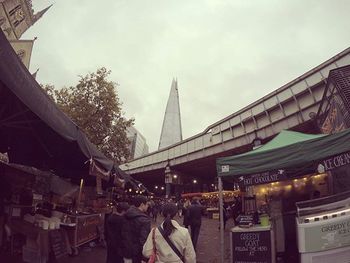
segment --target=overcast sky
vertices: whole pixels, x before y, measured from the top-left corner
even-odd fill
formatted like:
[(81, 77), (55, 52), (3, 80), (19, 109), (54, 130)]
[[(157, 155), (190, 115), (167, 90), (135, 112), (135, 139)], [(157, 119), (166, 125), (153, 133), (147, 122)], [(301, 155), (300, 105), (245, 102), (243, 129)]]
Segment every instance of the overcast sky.
[(235, 112), (278, 88), (350, 46), (350, 1), (332, 0), (267, 0), (263, 1), (233, 0), (107, 0), (100, 1), (88, 0), (59, 0), (53, 1), (33, 0), (34, 10), (38, 11), (52, 3), (54, 4), (44, 17), (26, 32), (22, 39), (38, 38), (34, 45), (31, 62), (31, 73), (40, 68), (37, 79), (40, 83), (54, 84), (57, 88), (74, 85), (78, 82), (78, 75), (84, 75), (103, 66), (113, 71), (110, 79), (120, 84), (118, 91), (126, 116), (135, 118), (135, 126), (146, 138), (151, 151), (156, 150), (158, 145), (164, 113), (173, 76), (178, 78), (183, 134), (185, 139), (202, 131), (211, 124)]

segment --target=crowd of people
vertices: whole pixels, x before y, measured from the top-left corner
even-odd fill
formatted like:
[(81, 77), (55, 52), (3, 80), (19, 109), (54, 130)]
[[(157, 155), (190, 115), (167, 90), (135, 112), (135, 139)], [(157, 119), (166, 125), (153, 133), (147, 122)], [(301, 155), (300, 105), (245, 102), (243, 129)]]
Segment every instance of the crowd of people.
[[(195, 247), (197, 242), (201, 222), (202, 208), (199, 202), (195, 201), (190, 205), (187, 204), (185, 214), (190, 215), (184, 217), (193, 219), (186, 226), (191, 226), (191, 235), (186, 227), (182, 227), (178, 222), (173, 219), (176, 215), (182, 215), (183, 210), (174, 202), (164, 202), (149, 200), (144, 196), (139, 195), (134, 197), (130, 205), (126, 202), (120, 202), (116, 203), (111, 214), (106, 219), (105, 228), (105, 232), (107, 244), (107, 263), (132, 263), (151, 262), (150, 258), (155, 260), (153, 262), (185, 262), (187, 263), (196, 262), (196, 258)], [(159, 213), (163, 215), (164, 219), (160, 225), (151, 229), (151, 220), (156, 221)]]
[[(106, 219), (105, 228), (105, 232), (107, 244), (107, 263), (130, 263), (153, 262), (185, 262), (187, 263), (196, 262), (196, 249), (202, 222), (202, 216), (205, 211), (205, 206), (202, 205), (199, 198), (193, 198), (192, 201), (188, 200), (181, 200), (176, 203), (168, 200), (149, 200), (147, 197), (139, 195), (134, 197), (132, 201), (128, 202), (119, 202), (114, 205), (113, 212)], [(233, 205), (224, 204), (224, 223), (230, 217), (236, 218), (241, 208), (239, 200), (235, 200)], [(157, 218), (160, 213), (164, 217), (159, 225), (151, 229), (152, 221), (157, 222)], [(181, 225), (173, 219), (176, 215), (183, 220)]]

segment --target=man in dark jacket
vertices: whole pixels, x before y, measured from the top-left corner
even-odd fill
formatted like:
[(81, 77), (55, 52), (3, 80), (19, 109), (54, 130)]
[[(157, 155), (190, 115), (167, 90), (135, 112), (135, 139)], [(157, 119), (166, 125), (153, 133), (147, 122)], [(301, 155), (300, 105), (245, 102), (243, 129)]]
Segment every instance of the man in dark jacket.
[(202, 218), (202, 215), (204, 208), (200, 203), (198, 199), (194, 199), (189, 207), (187, 212), (189, 223), (191, 230), (191, 237), (194, 248), (196, 249), (196, 247), (200, 230)]
[(125, 217), (123, 216), (129, 208), (128, 203), (124, 202), (119, 202), (113, 210), (113, 214), (109, 215), (106, 221), (106, 230), (107, 252), (107, 263), (123, 263), (124, 249), (122, 241), (121, 243), (122, 235), (122, 230), (125, 225)]
[(123, 241), (125, 248), (125, 258), (133, 259), (132, 260), (133, 263), (141, 263), (142, 260), (147, 261), (147, 259), (143, 258), (142, 253), (143, 246), (147, 239), (149, 233), (151, 229), (151, 218), (145, 213), (148, 209), (149, 204), (147, 198), (144, 196), (136, 196), (133, 201), (134, 205), (130, 207), (124, 215), (126, 219), (127, 223), (123, 229)]

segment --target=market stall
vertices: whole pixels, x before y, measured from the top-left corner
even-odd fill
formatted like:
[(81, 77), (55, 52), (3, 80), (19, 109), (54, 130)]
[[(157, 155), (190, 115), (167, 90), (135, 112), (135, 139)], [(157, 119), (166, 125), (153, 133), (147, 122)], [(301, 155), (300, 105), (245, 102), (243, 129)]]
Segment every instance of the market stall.
[[(0, 94), (2, 123), (0, 130), (3, 138), (0, 142), (0, 153), (6, 156), (6, 164), (0, 164), (0, 176), (3, 188), (4, 182), (8, 170), (14, 168), (24, 175), (17, 178), (21, 179), (16, 183), (17, 176), (10, 176), (9, 180), (15, 187), (11, 191), (7, 206), (7, 215), (17, 217), (18, 222), (26, 222), (27, 229), (41, 233), (56, 233), (65, 231), (52, 231), (60, 229), (60, 223), (76, 225), (78, 230), (80, 225), (92, 221), (90, 229), (95, 229), (88, 234), (89, 238), (78, 238), (83, 235), (76, 231), (73, 248), (96, 237), (96, 224), (102, 225), (104, 212), (99, 209), (92, 203), (103, 195), (102, 185), (107, 184), (122, 188), (128, 182), (135, 187), (143, 186), (121, 170), (112, 160), (108, 158), (90, 141), (79, 127), (65, 114), (56, 105), (43, 90), (20, 60), (2, 31), (0, 29)], [(73, 184), (78, 184), (82, 178), (89, 185), (96, 186), (93, 199), (81, 206), (75, 194), (77, 188)], [(8, 227), (9, 236), (13, 232), (20, 232), (17, 227), (9, 222)], [(51, 180), (51, 172), (64, 179), (60, 180)], [(28, 205), (33, 207), (30, 212), (25, 210), (22, 205)], [(52, 240), (58, 240), (59, 234), (52, 234)], [(95, 220), (96, 213), (101, 215), (102, 220)], [(62, 221), (71, 216), (70, 223)], [(37, 167), (47, 170), (43, 171), (32, 167)], [(51, 186), (57, 182), (56, 189)], [(53, 214), (60, 211), (63, 215)]]
[[(216, 192), (210, 192), (202, 193), (202, 198), (203, 202), (206, 206), (206, 214), (208, 218), (213, 219), (219, 219), (219, 192), (215, 191)], [(226, 208), (226, 212), (227, 214), (231, 214), (231, 210), (230, 212), (231, 207), (228, 205), (235, 202), (235, 197), (239, 196), (239, 191), (237, 190), (235, 191), (223, 191), (223, 197), (224, 201), (227, 206)]]
[(76, 255), (78, 252), (77, 248), (82, 245), (94, 240), (98, 239), (100, 236), (99, 227), (103, 226), (104, 220), (103, 214), (79, 214), (77, 215), (68, 215), (68, 220), (60, 225), (68, 232), (69, 243), (72, 249), (72, 253)]
[(6, 189), (8, 193), (7, 199), (5, 205), (7, 235), (11, 241), (11, 252), (22, 250), (23, 260), (40, 260), (40, 262), (44, 262), (48, 261), (50, 257), (60, 258), (69, 254), (76, 254), (78, 247), (100, 237), (103, 233), (104, 216), (109, 210), (107, 199), (96, 195), (96, 188), (93, 186), (80, 187), (70, 182), (70, 180), (61, 178), (50, 173), (41, 171), (32, 167), (8, 163), (0, 162), (0, 177), (3, 184), (6, 184)]
[[(297, 249), (297, 240), (289, 239), (290, 233), (281, 232), (285, 230), (296, 232), (295, 221), (297, 216), (295, 203), (311, 199), (332, 195), (332, 178), (330, 170), (345, 166), (350, 164), (349, 151), (350, 130), (331, 135), (311, 135), (288, 131), (283, 131), (269, 143), (257, 149), (247, 153), (230, 157), (217, 159), (217, 168), (219, 179), (219, 189), (222, 190), (222, 180), (232, 180), (240, 185), (240, 189), (243, 193), (243, 210), (245, 214), (255, 214), (255, 220), (249, 224), (254, 227), (261, 222), (261, 218), (269, 214), (271, 227), (274, 232), (275, 244), (280, 244), (279, 239), (285, 238), (288, 245), (293, 244)], [(255, 262), (247, 257), (245, 262)], [(223, 232), (221, 232), (221, 241), (223, 246)], [(286, 229), (281, 223), (288, 225)], [(272, 260), (264, 260), (264, 262), (272, 262)]]

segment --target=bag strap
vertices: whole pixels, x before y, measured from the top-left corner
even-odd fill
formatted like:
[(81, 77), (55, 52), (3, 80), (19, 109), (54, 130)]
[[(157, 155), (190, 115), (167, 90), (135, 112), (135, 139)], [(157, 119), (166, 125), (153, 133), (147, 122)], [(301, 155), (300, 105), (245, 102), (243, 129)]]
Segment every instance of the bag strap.
[(163, 237), (167, 242), (168, 244), (176, 254), (181, 260), (181, 261), (185, 262), (184, 259), (184, 257), (178, 249), (173, 243), (168, 236), (166, 236), (164, 231), (161, 226), (158, 226), (158, 230), (159, 230)]
[(153, 250), (154, 254), (156, 254), (157, 250), (156, 250), (155, 235), (155, 228), (153, 228), (152, 231), (152, 236)]

